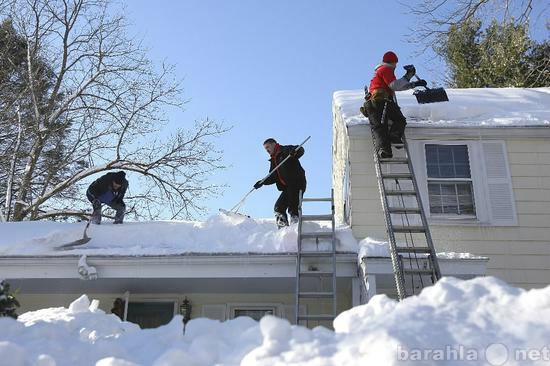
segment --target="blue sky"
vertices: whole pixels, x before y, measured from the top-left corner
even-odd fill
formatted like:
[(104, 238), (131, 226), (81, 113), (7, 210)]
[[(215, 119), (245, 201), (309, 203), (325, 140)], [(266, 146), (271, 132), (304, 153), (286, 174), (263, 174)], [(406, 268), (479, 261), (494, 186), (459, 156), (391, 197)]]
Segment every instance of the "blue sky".
[[(185, 113), (171, 115), (171, 126), (191, 126), (193, 121), (209, 117), (234, 128), (216, 142), (224, 152), (224, 162), (230, 167), (211, 178), (213, 182), (228, 185), (221, 196), (206, 202), (206, 216), (217, 213), (218, 208), (231, 208), (250, 190), (253, 184), (267, 173), (268, 157), (261, 144), (268, 137), (274, 137), (282, 144), (297, 144), (310, 134), (312, 139), (305, 145), (306, 153), (301, 160), (306, 171), (308, 183), (307, 196), (329, 196), (331, 187), (331, 157), (332, 135), (331, 101), (334, 90), (359, 89), (370, 80), (374, 68), (386, 50), (394, 50), (400, 58), (400, 65), (415, 63), (419, 76), (434, 81), (442, 67), (439, 63), (413, 57), (419, 46), (407, 42), (406, 36), (416, 20), (406, 13), (408, 9), (394, 1), (369, 0), (309, 1), (286, 0), (270, 1), (244, 0), (235, 1), (195, 0), (156, 2), (141, 0), (127, 1), (128, 17), (150, 51), (151, 58), (157, 62), (163, 60), (176, 65), (177, 77), (184, 78), (185, 98), (189, 99)], [(256, 190), (247, 200), (242, 211), (257, 217), (271, 217), (274, 203), (279, 193), (273, 185)]]

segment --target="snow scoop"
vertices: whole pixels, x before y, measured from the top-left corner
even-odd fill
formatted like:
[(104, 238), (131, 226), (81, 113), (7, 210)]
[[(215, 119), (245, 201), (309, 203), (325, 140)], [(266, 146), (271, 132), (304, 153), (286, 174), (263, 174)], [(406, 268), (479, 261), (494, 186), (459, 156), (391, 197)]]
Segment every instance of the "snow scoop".
[[(248, 215), (242, 214), (238, 212), (241, 207), (244, 203), (246, 199), (256, 188), (252, 188), (231, 210), (219, 209), (219, 211), (229, 216), (235, 216), (246, 217), (251, 218)], [(292, 156), (289, 155), (267, 174), (263, 179), (259, 181), (262, 185), (265, 180), (266, 180), (282, 165)], [(308, 136), (294, 151), (298, 151), (312, 136)]]
[[(449, 101), (446, 91), (442, 88), (429, 88), (426, 86), (424, 86), (425, 90), (415, 90), (413, 94), (416, 98), (419, 104), (423, 104)], [(413, 65), (407, 65), (403, 68), (408, 71), (408, 67)], [(421, 80), (415, 73), (414, 77), (418, 80)]]
[(87, 236), (87, 230), (90, 225), (91, 221), (92, 220), (88, 220), (84, 230), (83, 236), (82, 238), (66, 244), (56, 247), (55, 250), (65, 250), (70, 249), (74, 247), (83, 245), (87, 243), (91, 240), (91, 238)]

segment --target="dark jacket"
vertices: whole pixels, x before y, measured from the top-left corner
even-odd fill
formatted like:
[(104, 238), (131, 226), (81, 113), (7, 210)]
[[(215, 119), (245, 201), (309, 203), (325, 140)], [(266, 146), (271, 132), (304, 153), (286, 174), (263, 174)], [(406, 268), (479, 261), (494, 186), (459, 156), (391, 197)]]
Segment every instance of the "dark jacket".
[[(263, 184), (266, 185), (276, 184), (279, 191), (283, 191), (286, 187), (301, 188), (305, 188), (306, 182), (305, 172), (298, 159), (304, 154), (304, 149), (302, 146), (297, 152), (295, 157), (290, 158), (265, 180)], [(279, 145), (276, 155), (271, 157), (269, 171), (271, 171), (293, 151), (299, 146), (295, 145)]]
[(112, 182), (120, 179), (118, 173), (112, 172), (104, 175), (99, 178), (90, 184), (88, 189), (87, 194), (95, 199), (99, 199), (101, 202), (105, 203), (118, 202), (121, 204), (129, 184), (125, 178), (122, 178), (121, 184), (121, 188), (117, 191), (113, 191), (112, 186)]

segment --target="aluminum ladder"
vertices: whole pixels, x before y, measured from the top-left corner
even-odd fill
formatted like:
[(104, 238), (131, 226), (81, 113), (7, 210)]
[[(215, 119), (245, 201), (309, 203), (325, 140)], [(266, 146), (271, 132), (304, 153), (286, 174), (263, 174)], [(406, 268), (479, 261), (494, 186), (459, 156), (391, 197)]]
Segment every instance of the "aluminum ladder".
[[(328, 322), (330, 328), (336, 315), (337, 303), (336, 280), (336, 245), (334, 211), (334, 196), (332, 190), (330, 198), (303, 198), (300, 191), (296, 266), (296, 302), (295, 313), (296, 324), (309, 325), (311, 321), (315, 321), (317, 325)], [(310, 202), (329, 202), (331, 206), (331, 214), (304, 215), (302, 205)], [(304, 222), (321, 221), (331, 222), (330, 231), (319, 229), (311, 230), (304, 230)], [(307, 314), (302, 314), (300, 310), (301, 305), (307, 305)], [(326, 311), (327, 307), (332, 310)]]
[(410, 157), (409, 148), (405, 136), (403, 136), (403, 149), (399, 157), (387, 158), (380, 158), (374, 150), (374, 158), (379, 191), (382, 203), (383, 210), (398, 298), (402, 300), (407, 297), (418, 293), (425, 287), (433, 284), (441, 278), (441, 273), (417, 183)]

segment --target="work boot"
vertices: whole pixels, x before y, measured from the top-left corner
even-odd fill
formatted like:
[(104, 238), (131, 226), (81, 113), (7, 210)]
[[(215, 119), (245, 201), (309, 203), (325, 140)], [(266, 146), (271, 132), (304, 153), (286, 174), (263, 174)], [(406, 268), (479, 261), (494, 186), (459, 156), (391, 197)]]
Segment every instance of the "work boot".
[(99, 225), (100, 224), (101, 224), (102, 215), (101, 212), (101, 208), (97, 208), (99, 209), (94, 209), (92, 215), (90, 219), (91, 223)]
[(123, 207), (122, 209), (120, 209), (116, 210), (116, 212), (114, 220), (114, 224), (122, 224), (124, 219), (125, 211)]
[(393, 154), (391, 148), (391, 147), (387, 148), (383, 148), (378, 151), (378, 154), (379, 158), (393, 158)]
[(295, 224), (299, 222), (299, 216), (297, 215), (291, 215), (290, 220), (290, 225)]
[(288, 226), (288, 220), (286, 214), (284, 214), (276, 212), (275, 215), (276, 222), (278, 229), (280, 229), (286, 226)]
[(390, 137), (391, 144), (397, 149), (402, 149), (404, 144), (404, 143), (401, 136), (393, 135)]

